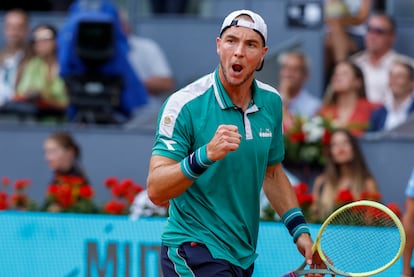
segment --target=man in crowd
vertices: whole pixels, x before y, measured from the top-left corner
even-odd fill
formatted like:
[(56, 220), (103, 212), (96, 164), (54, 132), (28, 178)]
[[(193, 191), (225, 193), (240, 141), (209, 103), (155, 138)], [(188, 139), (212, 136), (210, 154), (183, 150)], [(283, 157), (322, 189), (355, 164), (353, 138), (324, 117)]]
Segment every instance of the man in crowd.
[(397, 61), (392, 64), (389, 76), (389, 85), (392, 97), (390, 101), (386, 103), (381, 107), (372, 113), (370, 123), (370, 131), (390, 130), (403, 123), (407, 120), (410, 114), (413, 114), (414, 110), (414, 69), (412, 65), (408, 63), (400, 61)]
[(27, 14), (25, 11), (18, 9), (14, 9), (7, 12), (4, 17), (4, 31), (5, 47), (0, 52), (0, 107), (6, 102), (13, 98), (15, 92), (16, 80), (18, 73), (21, 69), (28, 54), (27, 39), (29, 28), (29, 19)]
[(307, 57), (302, 53), (298, 51), (282, 53), (279, 59), (280, 70), (279, 75), (279, 91), (281, 94), (283, 102), (283, 124), (285, 129), (288, 129), (293, 123), (293, 116), (300, 116), (308, 119), (316, 114), (321, 105), (321, 101), (317, 96), (313, 95), (305, 88), (305, 84), (309, 77), (309, 62)]
[(351, 60), (357, 64), (363, 71), (366, 85), (366, 91), (368, 100), (372, 102), (386, 103), (392, 99), (389, 89), (389, 71), (392, 64), (395, 60), (402, 60), (414, 64), (414, 60), (407, 56), (401, 54), (393, 49), (396, 36), (396, 25), (394, 20), (388, 15), (384, 13), (375, 13), (369, 17), (367, 25), (367, 32), (365, 36), (365, 45), (366, 49), (358, 53), (351, 57)]

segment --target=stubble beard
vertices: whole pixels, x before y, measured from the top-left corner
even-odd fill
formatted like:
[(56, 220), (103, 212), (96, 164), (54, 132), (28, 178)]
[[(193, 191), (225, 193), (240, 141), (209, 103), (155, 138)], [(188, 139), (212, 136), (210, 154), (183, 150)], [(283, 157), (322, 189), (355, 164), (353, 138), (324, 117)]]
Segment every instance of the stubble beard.
[(237, 82), (233, 82), (229, 79), (232, 79), (230, 78), (226, 68), (224, 66), (222, 62), (220, 62), (220, 64), (223, 74), (225, 81), (231, 86), (235, 87), (240, 86), (244, 84), (253, 76), (254, 76), (255, 71), (249, 72), (248, 73), (241, 81)]

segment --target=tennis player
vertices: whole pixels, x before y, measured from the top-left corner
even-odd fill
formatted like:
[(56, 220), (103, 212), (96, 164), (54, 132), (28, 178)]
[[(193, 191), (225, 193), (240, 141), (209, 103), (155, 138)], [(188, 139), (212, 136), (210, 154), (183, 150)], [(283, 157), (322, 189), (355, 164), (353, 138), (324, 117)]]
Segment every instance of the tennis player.
[(296, 197), (281, 165), (284, 155), (284, 146), (282, 132), (282, 103), (280, 95), (274, 88), (255, 79), (255, 71), (261, 69), (267, 50), (267, 27), (261, 16), (249, 10), (238, 10), (229, 14), (222, 24), (219, 36), (216, 40), (216, 50), (220, 61), (216, 70), (173, 94), (166, 101), (160, 111), (147, 182), (149, 197), (157, 206), (170, 202), (169, 216), (162, 237), (162, 269), (165, 276), (249, 276), (253, 274), (259, 226), (259, 199), (262, 186), (271, 204), (282, 218), (298, 249), (305, 257), (308, 263), (312, 263), (312, 242), (304, 216), (298, 206)]

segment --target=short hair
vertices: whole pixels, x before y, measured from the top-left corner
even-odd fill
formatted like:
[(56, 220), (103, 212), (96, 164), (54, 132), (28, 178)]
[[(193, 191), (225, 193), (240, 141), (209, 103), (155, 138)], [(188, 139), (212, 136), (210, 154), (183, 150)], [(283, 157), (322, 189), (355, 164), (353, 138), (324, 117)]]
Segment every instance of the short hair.
[(409, 74), (409, 76), (410, 80), (414, 81), (414, 66), (410, 63), (408, 61), (400, 60), (402, 59), (398, 59), (393, 62), (393, 65), (400, 65), (406, 68), (406, 69)]
[(387, 20), (391, 28), (391, 32), (394, 33), (396, 33), (396, 29), (397, 27), (395, 19), (390, 15), (385, 12), (381, 11), (377, 11), (377, 12), (372, 13), (369, 18), (376, 17), (381, 17)]
[(306, 54), (301, 51), (297, 50), (290, 50), (285, 52), (284, 52), (279, 55), (277, 60), (280, 66), (283, 63), (287, 57), (290, 56), (298, 57), (303, 63), (303, 69), (305, 73), (308, 73), (310, 69), (310, 61)]
[(29, 25), (29, 17), (28, 13), (24, 10), (19, 8), (13, 8), (15, 9), (11, 9), (6, 12), (4, 18), (8, 17), (6, 16), (12, 14), (17, 14), (23, 17), (24, 21), (26, 25)]

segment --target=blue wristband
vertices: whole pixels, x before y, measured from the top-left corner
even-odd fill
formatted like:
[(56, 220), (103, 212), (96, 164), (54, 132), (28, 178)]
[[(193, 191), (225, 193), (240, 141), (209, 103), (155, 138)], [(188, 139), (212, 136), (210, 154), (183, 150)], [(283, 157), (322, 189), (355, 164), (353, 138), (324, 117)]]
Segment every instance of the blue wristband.
[(184, 175), (191, 180), (195, 181), (199, 176), (207, 170), (209, 166), (210, 166), (215, 162), (208, 158), (207, 153), (206, 145), (204, 145), (196, 150), (196, 151), (192, 153), (181, 161), (180, 166), (181, 164), (181, 169)]
[(301, 234), (306, 233), (310, 234), (310, 230), (307, 224), (301, 209), (296, 207), (289, 210), (283, 214), (282, 218), (281, 218), (283, 223), (284, 223), (292, 237), (295, 244), (298, 238)]

